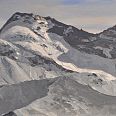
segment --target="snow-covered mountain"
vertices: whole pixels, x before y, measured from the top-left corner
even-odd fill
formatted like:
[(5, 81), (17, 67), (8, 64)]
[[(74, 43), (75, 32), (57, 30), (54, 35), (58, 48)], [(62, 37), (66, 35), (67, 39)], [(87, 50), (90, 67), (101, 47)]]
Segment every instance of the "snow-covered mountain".
[(80, 30), (70, 25), (64, 24), (50, 17), (44, 17), (37, 15), (25, 13), (21, 13), (17, 12), (12, 16), (0, 30), (0, 96), (0, 115), (7, 116), (115, 116), (116, 102), (116, 73), (115, 50), (116, 28), (115, 26), (98, 34), (89, 33), (81, 29)]

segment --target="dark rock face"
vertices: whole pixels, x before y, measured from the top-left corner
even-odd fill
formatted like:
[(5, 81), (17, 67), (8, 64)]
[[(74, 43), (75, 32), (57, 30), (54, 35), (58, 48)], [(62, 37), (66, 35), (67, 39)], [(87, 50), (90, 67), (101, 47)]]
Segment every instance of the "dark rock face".
[(60, 70), (66, 72), (73, 73), (73, 71), (66, 69), (59, 65), (54, 61), (51, 59), (47, 59), (46, 57), (42, 57), (38, 55), (34, 57), (28, 57), (28, 59), (30, 62), (32, 66), (34, 66), (38, 65), (43, 67), (47, 69), (46, 70), (50, 71), (53, 70), (54, 70), (54, 66)]
[[(51, 20), (54, 25), (52, 29), (51, 27), (48, 31), (48, 33), (53, 33), (57, 34), (61, 36), (63, 36), (64, 40), (67, 42), (73, 47), (77, 49), (82, 52), (84, 52), (90, 54), (98, 55), (105, 58), (109, 58), (113, 59), (116, 58), (116, 31), (115, 33), (116, 29), (116, 26), (115, 26), (104, 31), (102, 33), (96, 34), (89, 33), (81, 29), (81, 30), (78, 29), (72, 26), (63, 24), (63, 23), (56, 21), (56, 20), (49, 17), (46, 17), (46, 20)], [(109, 54), (112, 56), (110, 57), (108, 55), (104, 53), (104, 49), (109, 49)], [(70, 28), (71, 28), (66, 34), (65, 32)], [(100, 47), (101, 48), (96, 48), (96, 47)]]
[[(31, 17), (34, 15), (31, 13), (29, 14), (29, 13), (19, 13), (19, 12), (17, 12), (11, 16), (11, 18), (5, 23), (5, 25), (0, 29), (0, 33), (5, 26), (14, 21), (19, 20), (20, 17), (24, 17), (24, 16), (27, 16), (27, 20), (25, 20), (25, 22), (28, 21), (28, 18)], [(21, 16), (19, 17), (19, 16)]]
[(13, 112), (9, 112), (8, 114), (2, 115), (5, 116), (18, 116)]

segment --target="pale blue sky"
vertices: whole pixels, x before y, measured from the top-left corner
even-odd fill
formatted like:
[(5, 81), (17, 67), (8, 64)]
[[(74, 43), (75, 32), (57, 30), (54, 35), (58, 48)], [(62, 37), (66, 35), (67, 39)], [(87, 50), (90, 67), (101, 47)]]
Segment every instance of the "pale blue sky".
[(111, 3), (116, 1), (114, 0), (62, 0), (65, 5), (68, 4), (72, 5), (77, 4), (85, 4), (90, 3), (88, 4), (95, 3), (101, 3), (99, 4), (104, 3)]
[(95, 32), (99, 32), (107, 28), (116, 24), (116, 0), (0, 0), (0, 27), (3, 25), (12, 14), (18, 11), (19, 12), (27, 12), (31, 13), (32, 12), (38, 14), (42, 16), (50, 16), (55, 18), (58, 20), (63, 22), (67, 24), (70, 24), (77, 27), (78, 28), (82, 28), (86, 30), (87, 31), (97, 33)]

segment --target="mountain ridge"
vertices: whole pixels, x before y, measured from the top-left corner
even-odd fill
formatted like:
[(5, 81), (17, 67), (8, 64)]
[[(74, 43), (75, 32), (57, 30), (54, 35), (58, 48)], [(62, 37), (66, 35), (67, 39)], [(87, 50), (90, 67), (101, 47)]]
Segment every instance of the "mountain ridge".
[[(48, 20), (50, 19), (55, 21), (64, 25), (71, 26), (75, 28), (79, 30), (82, 30), (88, 33), (95, 35), (97, 35), (111, 28), (115, 28), (116, 26), (116, 25), (115, 25), (111, 27), (107, 27), (109, 28), (105, 29), (102, 31), (98, 33), (93, 33), (86, 31), (82, 29), (78, 29), (79, 28), (65, 23), (63, 23), (60, 21), (59, 21), (52, 17), (48, 16), (44, 16), (43, 18), (44, 18)], [(11, 19), (7, 20), (7, 22), (1, 27), (0, 32), (4, 26), (10, 22), (10, 21), (16, 14), (21, 15), (30, 15), (31, 16), (35, 14), (33, 13), (28, 13), (24, 12), (26, 13), (22, 12), (16, 12), (9, 18)], [(42, 17), (43, 16), (37, 15), (36, 15), (34, 16), (38, 16)]]
[[(17, 12), (11, 17), (3, 27), (0, 32), (0, 86), (1, 84), (0, 92), (0, 96), (1, 104), (4, 103), (4, 107), (0, 107), (0, 114), (11, 116), (9, 115), (26, 116), (24, 115), (33, 116), (86, 116), (107, 116), (107, 114), (112, 114), (109, 116), (115, 116), (115, 112), (116, 106), (115, 102), (116, 92), (116, 66), (115, 57), (116, 59), (115, 47), (116, 43), (115, 30), (111, 28), (99, 34), (92, 34), (82, 30), (77, 29), (73, 26), (64, 24), (50, 17), (42, 17), (38, 15)], [(36, 89), (41, 92), (45, 92), (45, 96), (38, 98), (39, 93), (34, 92)], [(10, 103), (7, 91), (15, 94), (16, 95), (10, 94), (14, 103)], [(42, 85), (44, 88), (48, 83), (47, 93), (38, 86)], [(29, 96), (33, 100), (30, 104)], [(9, 104), (5, 107), (5, 100)], [(16, 103), (21, 99), (20, 105)], [(42, 81), (44, 84), (38, 84)], [(32, 94), (28, 93), (33, 90)], [(43, 82), (48, 80), (46, 84)], [(20, 110), (16, 108), (20, 106)], [(25, 107), (25, 101), (27, 105)], [(19, 92), (15, 91), (18, 90)]]
[[(43, 22), (41, 22), (41, 25), (43, 25), (47, 26), (47, 28), (45, 27), (47, 30), (45, 30), (49, 33), (54, 33), (60, 35), (58, 36), (63, 36), (64, 40), (70, 44), (73, 47), (77, 49), (82, 52), (86, 52), (85, 53), (98, 55), (105, 58), (109, 58), (113, 59), (116, 58), (115, 48), (115, 44), (112, 43), (115, 41), (115, 34), (111, 35), (112, 33), (108, 35), (107, 33), (109, 33), (109, 30), (113, 29), (113, 27), (106, 30), (100, 33), (95, 34), (89, 33), (81, 29), (80, 30), (77, 28), (73, 26), (69, 25), (67, 25), (58, 21), (53, 18), (49, 17), (42, 17), (38, 15), (35, 15), (31, 13), (20, 13), (18, 12), (14, 14), (11, 17), (1, 29), (0, 34), (3, 30), (3, 28), (5, 28), (10, 22), (18, 20), (17, 17), (21, 20), (20, 18), (21, 18), (25, 21), (21, 24), (27, 26), (24, 24), (29, 23), (30, 23), (31, 26), (31, 20), (33, 20), (35, 22), (40, 19), (42, 21), (43, 19)], [(42, 35), (38, 33), (39, 28), (40, 29), (39, 25), (37, 29), (36, 25), (35, 27), (28, 27), (36, 34)], [(108, 41), (105, 39), (105, 41), (104, 42), (104, 38), (107, 38), (107, 36), (111, 36)], [(49, 24), (44, 24), (47, 20)], [(30, 20), (29, 22), (29, 19), (25, 19), (27, 18), (25, 17), (30, 18)], [(105, 35), (106, 37), (104, 37)], [(115, 29), (115, 26), (114, 27)], [(34, 28), (36, 29), (33, 29)]]

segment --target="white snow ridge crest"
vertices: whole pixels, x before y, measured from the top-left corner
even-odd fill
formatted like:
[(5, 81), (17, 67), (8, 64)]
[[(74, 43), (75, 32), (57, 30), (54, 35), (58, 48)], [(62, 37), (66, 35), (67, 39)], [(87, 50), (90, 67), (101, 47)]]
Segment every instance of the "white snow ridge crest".
[(116, 56), (115, 50), (116, 36), (115, 32), (116, 30), (115, 26), (101, 33), (97, 34), (92, 34), (69, 25), (64, 24), (50, 17), (42, 17), (38, 15), (17, 12), (10, 18), (0, 31), (0, 115), (3, 116), (115, 116), (116, 112), (116, 64), (115, 60)]

